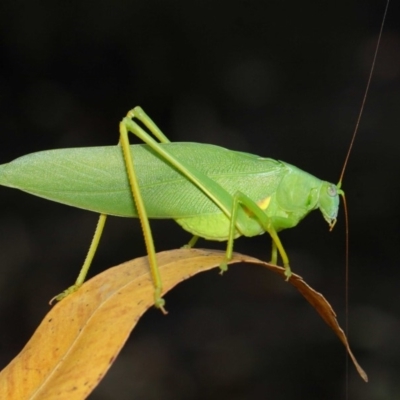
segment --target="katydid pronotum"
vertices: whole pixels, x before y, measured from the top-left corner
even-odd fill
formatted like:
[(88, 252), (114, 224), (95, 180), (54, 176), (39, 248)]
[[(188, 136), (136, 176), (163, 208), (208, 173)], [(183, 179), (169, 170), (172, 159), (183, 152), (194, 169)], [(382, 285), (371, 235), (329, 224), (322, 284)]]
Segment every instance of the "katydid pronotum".
[[(278, 253), (285, 269), (286, 278), (290, 280), (291, 272), (288, 257), (278, 235), (281, 230), (294, 227), (312, 210), (319, 209), (332, 230), (336, 222), (339, 204), (339, 195), (345, 195), (341, 188), (341, 178), (337, 185), (319, 179), (287, 163), (206, 144), (192, 143), (172, 143), (140, 107), (135, 107), (120, 123), (120, 143), (116, 146), (62, 149), (38, 152), (21, 157), (9, 163), (0, 165), (0, 185), (16, 188), (43, 198), (99, 213), (100, 217), (87, 256), (75, 284), (54, 298), (60, 300), (80, 287), (85, 279), (102, 235), (107, 216), (136, 217), (140, 219), (144, 235), (154, 287), (155, 306), (164, 311), (164, 301), (161, 296), (162, 286), (149, 222), (149, 218), (173, 219), (194, 236), (187, 246), (192, 247), (200, 237), (210, 240), (227, 241), (226, 254), (220, 265), (222, 271), (227, 270), (227, 263), (232, 256), (234, 239), (242, 235), (250, 237), (267, 232), (272, 237), (272, 252), (271, 263), (278, 264)], [(146, 144), (129, 145), (129, 133), (135, 135)], [(355, 131), (345, 163), (345, 168), (355, 135)]]

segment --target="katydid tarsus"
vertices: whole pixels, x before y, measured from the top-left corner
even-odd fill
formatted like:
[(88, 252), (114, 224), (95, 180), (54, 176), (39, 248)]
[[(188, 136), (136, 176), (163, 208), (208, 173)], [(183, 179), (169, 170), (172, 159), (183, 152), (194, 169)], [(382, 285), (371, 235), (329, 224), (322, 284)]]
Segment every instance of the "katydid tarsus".
[[(99, 213), (100, 218), (87, 256), (75, 284), (54, 298), (59, 300), (78, 289), (84, 281), (100, 240), (108, 215), (139, 218), (142, 226), (155, 290), (155, 305), (164, 311), (164, 301), (161, 296), (162, 286), (149, 219), (173, 219), (186, 230), (194, 235), (188, 246), (193, 246), (199, 237), (210, 240), (227, 241), (226, 254), (220, 265), (222, 271), (227, 270), (227, 262), (232, 256), (234, 239), (242, 235), (250, 237), (267, 232), (272, 239), (272, 252), (271, 263), (278, 264), (278, 254), (285, 269), (286, 278), (290, 279), (291, 271), (288, 257), (278, 235), (281, 230), (294, 227), (312, 210), (319, 209), (331, 229), (335, 226), (339, 204), (339, 195), (345, 195), (341, 189), (341, 179), (337, 185), (319, 179), (288, 163), (206, 144), (192, 143), (172, 143), (140, 107), (135, 107), (120, 123), (120, 143), (114, 146), (50, 150), (26, 155), (6, 164), (0, 165), (0, 184), (18, 189), (57, 202)], [(130, 145), (129, 132), (138, 137), (144, 144)]]

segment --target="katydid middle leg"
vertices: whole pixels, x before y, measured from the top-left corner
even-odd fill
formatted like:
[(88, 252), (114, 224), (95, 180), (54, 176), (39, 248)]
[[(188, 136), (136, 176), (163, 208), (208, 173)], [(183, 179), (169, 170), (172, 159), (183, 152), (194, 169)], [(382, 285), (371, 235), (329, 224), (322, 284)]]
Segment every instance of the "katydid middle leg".
[(276, 265), (277, 265), (278, 259), (278, 250), (276, 245), (274, 241), (272, 241), (271, 258), (271, 259), (270, 263)]
[(191, 238), (191, 240), (185, 245), (181, 247), (184, 249), (190, 249), (194, 247), (197, 242), (199, 238), (199, 236), (195, 235)]

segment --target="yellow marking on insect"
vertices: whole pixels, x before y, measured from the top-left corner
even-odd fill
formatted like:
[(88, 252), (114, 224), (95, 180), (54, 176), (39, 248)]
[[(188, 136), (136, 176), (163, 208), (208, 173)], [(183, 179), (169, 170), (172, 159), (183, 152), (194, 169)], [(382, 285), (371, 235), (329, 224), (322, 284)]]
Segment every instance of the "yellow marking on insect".
[[(269, 205), (271, 200), (271, 196), (267, 197), (258, 201), (257, 204), (262, 210), (266, 210), (267, 209)], [(254, 214), (249, 210), (245, 209), (246, 214), (249, 216), (253, 216)]]
[(269, 205), (271, 200), (271, 196), (267, 197), (266, 198), (261, 200), (257, 202), (258, 206), (263, 210), (265, 210), (267, 209)]

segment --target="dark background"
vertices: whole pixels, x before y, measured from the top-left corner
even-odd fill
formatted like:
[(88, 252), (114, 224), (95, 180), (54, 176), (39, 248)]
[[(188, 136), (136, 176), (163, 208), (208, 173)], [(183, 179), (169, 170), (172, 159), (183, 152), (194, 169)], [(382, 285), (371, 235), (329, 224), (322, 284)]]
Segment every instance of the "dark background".
[[(140, 104), (173, 141), (207, 142), (287, 161), (323, 179), (337, 182), (359, 110), (383, 13), (384, 1), (360, 0), (301, 1), (189, 0), (15, 1), (0, 2), (0, 105), (1, 124), (0, 163), (31, 152), (53, 148), (112, 145), (118, 142), (118, 122), (131, 107)], [(170, 313), (167, 317), (152, 309), (142, 319), (107, 377), (90, 396), (91, 400), (138, 399), (342, 399), (345, 391), (345, 352), (340, 342), (296, 291), (264, 269), (246, 265), (233, 267), (222, 279), (214, 269), (183, 284), (166, 296)], [(356, 356), (370, 376), (370, 383), (364, 384), (350, 364), (350, 398), (368, 400), (400, 398), (399, 301), (399, 188), (400, 64), (399, 7), (394, 1), (390, 8), (375, 73), (358, 136), (344, 181), (350, 216), (350, 340)], [(22, 348), (48, 310), (47, 300), (74, 282), (89, 244), (97, 215), (42, 200), (8, 188), (0, 188), (0, 345), (0, 366), (5, 366)], [(295, 271), (329, 299), (344, 324), (344, 216), (341, 208), (338, 225), (331, 234), (319, 212), (313, 213), (298, 227), (281, 235)], [(90, 274), (146, 253), (138, 221), (111, 218)], [(190, 238), (172, 220), (152, 223), (157, 250), (178, 248)], [(268, 260), (271, 240), (266, 236), (237, 240), (235, 250)], [(201, 242), (199, 246), (223, 248), (223, 244)]]

